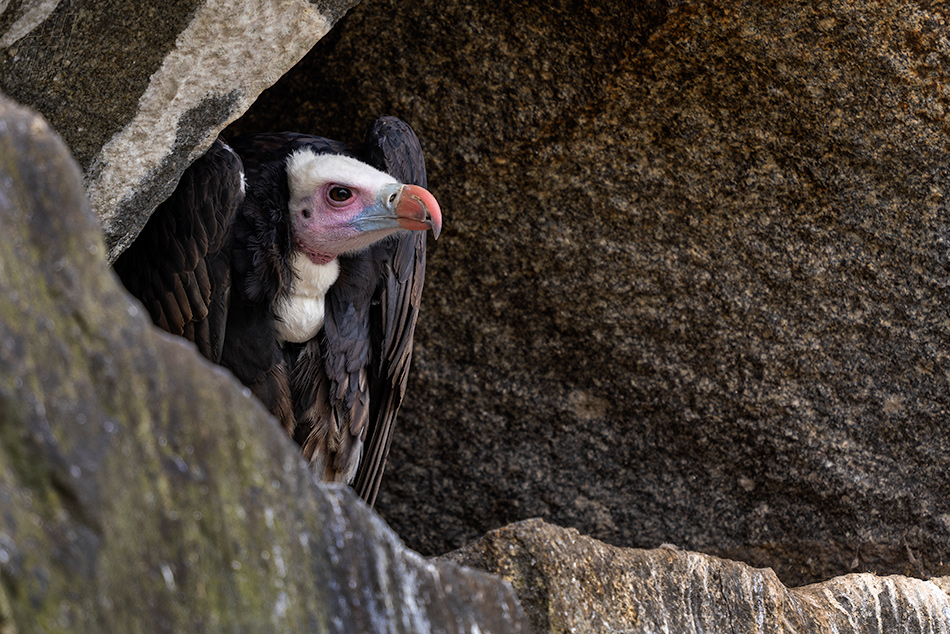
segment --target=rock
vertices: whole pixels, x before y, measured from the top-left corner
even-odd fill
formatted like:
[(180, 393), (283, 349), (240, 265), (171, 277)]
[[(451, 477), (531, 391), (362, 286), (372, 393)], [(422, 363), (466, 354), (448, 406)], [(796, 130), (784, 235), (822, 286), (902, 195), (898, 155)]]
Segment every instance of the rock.
[(950, 632), (949, 577), (927, 581), (899, 576), (879, 577), (872, 574), (853, 574), (801, 588), (785, 588), (771, 569), (754, 569), (745, 564), (669, 547), (648, 550), (612, 547), (570, 529), (564, 529), (534, 519), (495, 530), (474, 543), (447, 555), (446, 559), (503, 575), (514, 587), (537, 632), (622, 632), (629, 634), (654, 632), (699, 633), (705, 632), (866, 634), (884, 632)]
[(13, 98), (40, 111), (63, 136), (85, 172), (85, 184), (93, 206), (105, 230), (111, 260), (137, 235), (153, 209), (170, 194), (184, 169), (208, 148), (220, 130), (246, 110), (256, 97), (299, 60), (357, 0), (242, 2), (238, 0), (184, 0), (143, 8), (141, 4), (106, 0), (86, 0), (79, 6), (57, 0), (34, 0), (0, 5), (0, 88)]
[(225, 371), (204, 361), (189, 343), (160, 334), (107, 268), (101, 232), (81, 192), (80, 170), (41, 118), (2, 99), (0, 109), (0, 287), (0, 632), (475, 632), (526, 632), (527, 624), (510, 586), (497, 578), (446, 562), (430, 563), (405, 548), (393, 532), (346, 488), (325, 488), (314, 481), (294, 445), (268, 413)]
[(430, 186), (445, 210), (445, 233), (431, 248), (412, 376), (377, 509), (410, 545), (429, 555), (445, 552), (509, 522), (537, 515), (616, 545), (654, 547), (664, 542), (774, 568), (782, 581), (795, 585), (855, 571), (933, 575), (950, 573), (950, 425), (950, 320), (950, 231), (948, 153), (946, 10), (940, 3), (766, 2), (531, 3), (379, 1), (356, 8), (286, 77), (265, 93), (231, 131), (296, 128), (354, 141), (377, 112), (396, 114), (415, 127), (427, 152)]

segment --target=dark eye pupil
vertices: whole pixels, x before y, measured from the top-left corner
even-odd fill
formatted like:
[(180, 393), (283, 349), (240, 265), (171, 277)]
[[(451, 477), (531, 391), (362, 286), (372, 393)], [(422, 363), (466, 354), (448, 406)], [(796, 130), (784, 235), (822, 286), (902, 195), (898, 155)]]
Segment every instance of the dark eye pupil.
[(343, 202), (350, 199), (352, 195), (351, 191), (347, 188), (343, 187), (334, 187), (329, 190), (329, 195), (331, 199), (337, 202)]

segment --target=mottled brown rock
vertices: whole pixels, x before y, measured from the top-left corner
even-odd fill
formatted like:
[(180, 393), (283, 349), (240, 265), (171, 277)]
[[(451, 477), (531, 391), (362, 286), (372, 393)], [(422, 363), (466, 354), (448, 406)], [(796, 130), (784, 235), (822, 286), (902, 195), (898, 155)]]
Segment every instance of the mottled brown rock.
[(576, 530), (559, 528), (538, 520), (529, 520), (493, 531), (476, 542), (447, 555), (445, 559), (499, 574), (512, 583), (537, 632), (648, 634), (654, 632), (685, 634), (712, 632), (740, 632), (748, 634), (852, 634), (929, 632), (936, 634), (950, 632), (950, 597), (947, 593), (948, 577), (928, 581), (898, 576), (879, 577), (872, 574), (852, 574), (801, 588), (785, 588), (771, 569), (756, 569), (741, 563), (668, 547), (651, 550), (617, 548), (579, 534)]
[(527, 624), (510, 587), (498, 578), (445, 563), (431, 563), (405, 548), (393, 532), (347, 488), (325, 488), (314, 481), (297, 448), (272, 418), (227, 372), (204, 361), (191, 344), (160, 334), (107, 268), (101, 232), (82, 194), (79, 168), (41, 118), (0, 98), (0, 356), (0, 632), (427, 632), (526, 632)]
[(773, 567), (784, 581), (797, 584), (853, 571), (944, 575), (950, 558), (950, 345), (950, 248), (947, 26), (945, 5), (925, 1), (661, 2), (379, 2), (359, 6), (239, 122), (239, 129), (303, 129), (355, 141), (372, 114), (398, 114), (416, 128), (427, 153), (431, 188), (445, 209), (445, 233), (431, 248), (412, 379), (377, 508), (408, 543), (426, 553), (441, 553), (511, 521), (538, 515), (617, 545), (651, 547), (665, 542)]
[(267, 0), (251, 3), (234, 0), (173, 0), (154, 5), (118, 0), (83, 0), (75, 3), (58, 0), (26, 0), (0, 4), (0, 88), (11, 97), (40, 111), (62, 135), (83, 169), (92, 207), (102, 222), (112, 260), (139, 232), (153, 209), (170, 194), (187, 165), (208, 148), (219, 131), (247, 109), (259, 93), (292, 67), (356, 0)]

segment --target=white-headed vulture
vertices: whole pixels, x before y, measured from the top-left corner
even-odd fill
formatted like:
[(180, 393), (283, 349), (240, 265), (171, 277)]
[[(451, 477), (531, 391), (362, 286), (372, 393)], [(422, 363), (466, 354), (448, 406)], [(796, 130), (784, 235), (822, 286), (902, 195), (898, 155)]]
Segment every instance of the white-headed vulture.
[(375, 120), (361, 149), (355, 150), (337, 141), (295, 133), (258, 134), (235, 138), (230, 146), (219, 140), (185, 172), (172, 196), (153, 213), (137, 240), (116, 260), (115, 269), (130, 292), (142, 301), (157, 326), (193, 341), (203, 355), (227, 368), (259, 398), (298, 443), (317, 474), (326, 481), (350, 481), (364, 500), (373, 505), (389, 448), (396, 416), (405, 392), (424, 275), (427, 229), (438, 237), (442, 222), (439, 204), (427, 190), (424, 160), (419, 140), (406, 123), (390, 116)]

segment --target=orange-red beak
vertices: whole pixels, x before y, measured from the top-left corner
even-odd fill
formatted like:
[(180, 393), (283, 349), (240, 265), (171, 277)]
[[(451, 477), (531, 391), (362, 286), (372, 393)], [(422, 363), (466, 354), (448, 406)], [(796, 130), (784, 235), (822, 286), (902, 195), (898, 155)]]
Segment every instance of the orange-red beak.
[(438, 238), (441, 232), (442, 218), (440, 207), (433, 195), (424, 188), (414, 185), (402, 185), (398, 191), (392, 207), (400, 226), (406, 229), (424, 231), (428, 229), (432, 230), (434, 238)]

